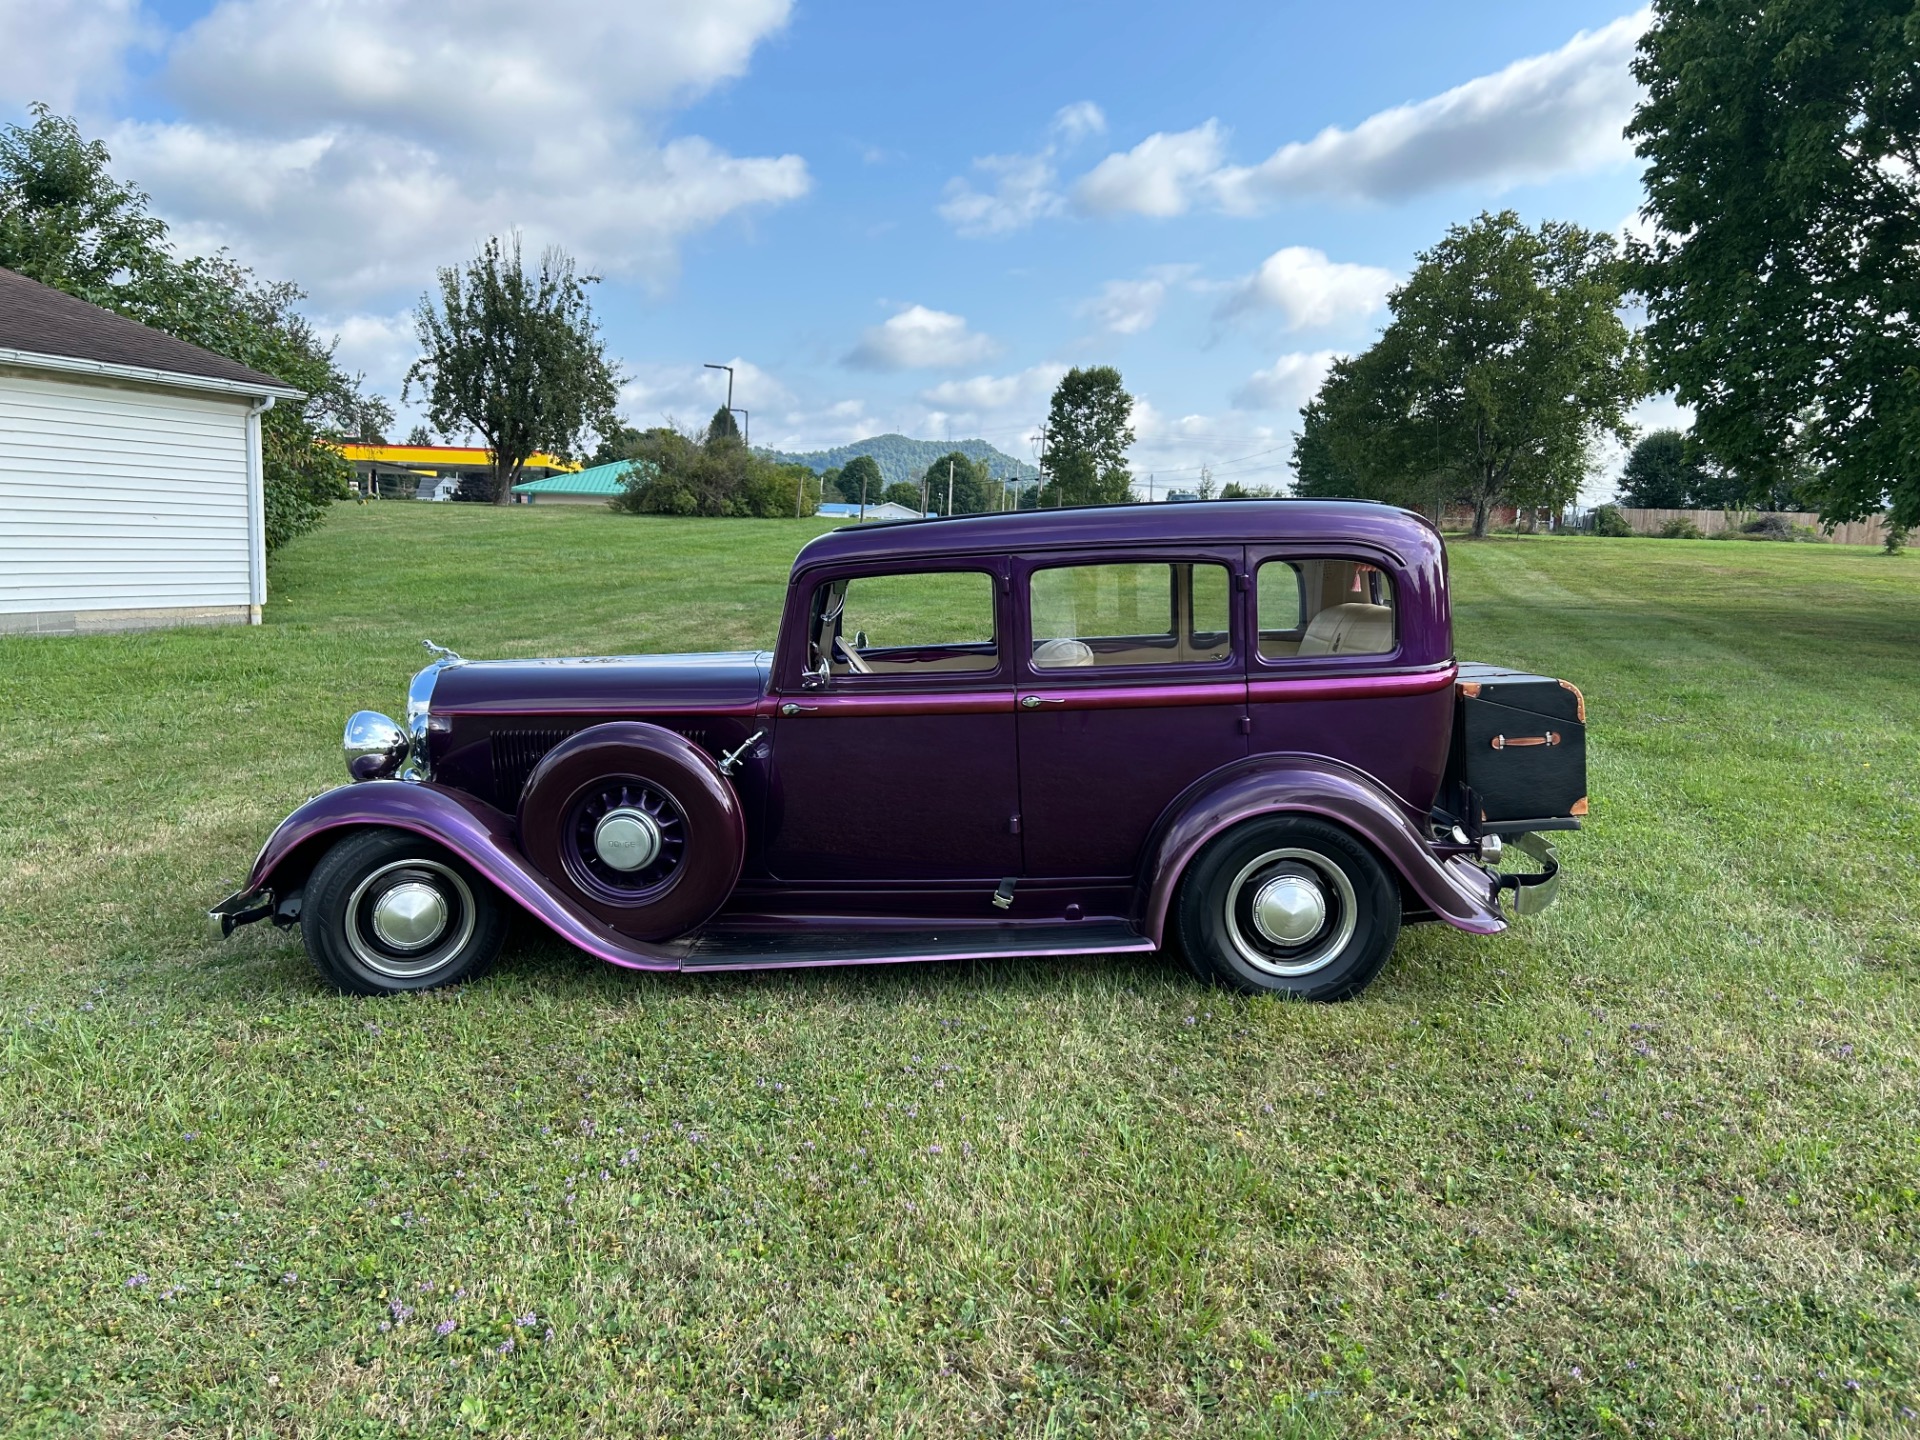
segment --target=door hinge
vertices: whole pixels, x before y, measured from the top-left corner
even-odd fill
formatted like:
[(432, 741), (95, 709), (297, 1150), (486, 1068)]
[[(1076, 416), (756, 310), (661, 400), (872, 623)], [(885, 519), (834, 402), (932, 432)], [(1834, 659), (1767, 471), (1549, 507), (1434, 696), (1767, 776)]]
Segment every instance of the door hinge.
[(1239, 731), (1244, 735), (1250, 735), (1252, 731), (1252, 720), (1250, 716), (1244, 715), (1239, 718)]
[(1010, 817), (1009, 824), (1009, 833), (1016, 835), (1021, 834), (1021, 818), (1019, 814), (1015, 814)]

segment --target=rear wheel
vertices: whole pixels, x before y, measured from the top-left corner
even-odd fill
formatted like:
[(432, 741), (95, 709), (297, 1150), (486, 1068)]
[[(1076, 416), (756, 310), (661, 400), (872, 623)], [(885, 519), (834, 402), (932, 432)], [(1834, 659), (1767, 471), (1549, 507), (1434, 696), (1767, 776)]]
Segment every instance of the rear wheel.
[(1398, 885), (1369, 848), (1340, 826), (1306, 816), (1278, 816), (1246, 822), (1213, 841), (1195, 860), (1181, 881), (1176, 910), (1177, 936), (1190, 963), (1201, 977), (1251, 993), (1274, 993), (1315, 1001), (1337, 1001), (1356, 995), (1374, 978), (1392, 951), (1399, 932), (1401, 907)]
[(327, 979), (344, 992), (369, 995), (426, 989), (452, 984), (481, 974), (499, 953), (505, 937), (505, 917), (497, 892), (465, 863), (434, 843), (401, 831), (381, 829), (357, 833), (338, 842), (322, 858), (306, 883), (301, 912), (302, 936), (310, 956)]

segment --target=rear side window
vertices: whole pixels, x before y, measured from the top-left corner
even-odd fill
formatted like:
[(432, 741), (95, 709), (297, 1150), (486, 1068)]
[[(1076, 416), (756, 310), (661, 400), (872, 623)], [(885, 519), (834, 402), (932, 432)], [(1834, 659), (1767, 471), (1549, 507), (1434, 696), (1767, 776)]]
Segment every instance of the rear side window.
[(1033, 572), (1029, 589), (1032, 630), (1032, 664), (1037, 671), (1220, 661), (1231, 656), (1231, 577), (1226, 566), (1208, 563), (1113, 563), (1049, 567)]
[(982, 571), (951, 571), (851, 577), (824, 585), (814, 593), (809, 668), (826, 668), (833, 676), (880, 675), (927, 675), (992, 671), (998, 665), (994, 577)]
[(1390, 654), (1397, 646), (1397, 619), (1391, 578), (1376, 566), (1357, 561), (1318, 559), (1263, 562), (1257, 573), (1256, 599), (1259, 655), (1268, 660), (1359, 654)]

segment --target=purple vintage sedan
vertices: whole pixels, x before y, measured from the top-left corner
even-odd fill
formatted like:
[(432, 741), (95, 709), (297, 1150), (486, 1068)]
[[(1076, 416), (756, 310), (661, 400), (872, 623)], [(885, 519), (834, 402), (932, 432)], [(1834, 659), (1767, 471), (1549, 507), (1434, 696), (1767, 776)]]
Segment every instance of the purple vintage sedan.
[[(304, 804), (270, 836), (242, 889), (209, 913), (220, 933), (260, 919), (298, 927), (326, 978), (348, 992), (383, 993), (444, 985), (476, 975), (498, 955), (514, 904), (576, 947), (625, 968), (671, 971), (1177, 950), (1200, 976), (1245, 990), (1327, 1001), (1355, 995), (1381, 970), (1404, 923), (1436, 920), (1482, 935), (1503, 930), (1502, 892), (1517, 915), (1552, 903), (1558, 862), (1541, 832), (1576, 829), (1587, 810), (1583, 698), (1567, 682), (1454, 659), (1442, 538), (1417, 514), (1368, 502), (1246, 501), (998, 514), (840, 529), (805, 544), (794, 563), (777, 644), (771, 652), (511, 661), (471, 661), (444, 651), (411, 682), (404, 723), (361, 711), (345, 727), (349, 782)], [(1499, 870), (1504, 845), (1539, 861), (1523, 873)]]

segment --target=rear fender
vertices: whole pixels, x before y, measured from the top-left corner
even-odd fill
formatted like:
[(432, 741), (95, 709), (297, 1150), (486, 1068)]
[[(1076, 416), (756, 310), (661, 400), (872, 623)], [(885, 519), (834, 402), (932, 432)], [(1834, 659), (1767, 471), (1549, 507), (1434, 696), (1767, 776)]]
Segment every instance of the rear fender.
[(1196, 855), (1213, 838), (1243, 821), (1272, 815), (1307, 814), (1339, 824), (1368, 843), (1399, 877), (1404, 893), (1447, 923), (1470, 933), (1491, 934), (1505, 930), (1493, 879), (1465, 858), (1440, 859), (1394, 798), (1360, 771), (1324, 757), (1301, 754), (1269, 754), (1249, 759), (1210, 777), (1177, 801), (1150, 840), (1139, 888), (1143, 903), (1142, 925), (1147, 936), (1161, 945), (1179, 881)]
[(386, 780), (348, 784), (322, 794), (296, 809), (267, 840), (254, 864), (243, 896), (298, 887), (326, 849), (349, 831), (381, 826), (418, 834), (452, 851), (560, 938), (612, 964), (643, 970), (677, 970), (683, 957), (672, 944), (648, 944), (623, 937), (554, 889), (517, 849), (513, 818), (466, 794), (427, 783)]

